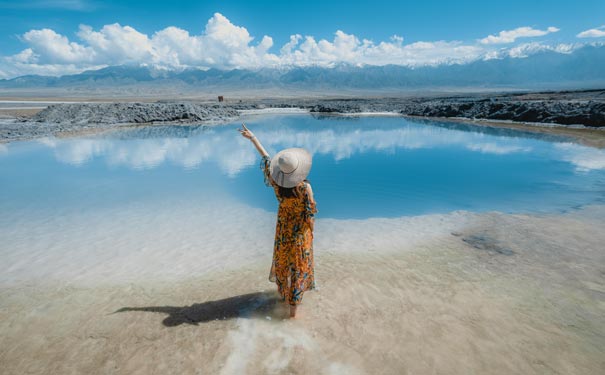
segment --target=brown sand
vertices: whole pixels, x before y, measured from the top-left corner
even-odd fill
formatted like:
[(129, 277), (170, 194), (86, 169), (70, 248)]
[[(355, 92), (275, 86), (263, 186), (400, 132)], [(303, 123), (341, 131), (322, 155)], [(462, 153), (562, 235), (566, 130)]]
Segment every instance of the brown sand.
[(348, 256), (326, 249), (316, 253), (319, 290), (307, 293), (296, 320), (286, 320), (287, 309), (276, 300), (272, 285), (266, 279), (268, 269), (266, 264), (254, 264), (240, 270), (215, 273), (176, 282), (160, 283), (149, 280), (114, 286), (84, 287), (66, 283), (41, 285), (29, 284), (2, 287), (0, 302), (0, 366), (3, 374), (168, 374), (315, 373), (338, 374), (605, 374), (605, 234), (603, 230), (605, 207), (592, 207), (572, 214), (542, 216), (485, 214), (458, 232), (430, 239), (412, 251), (382, 253), (374, 251)]
[(498, 128), (513, 129), (540, 134), (551, 134), (569, 137), (587, 146), (599, 148), (605, 148), (605, 130), (602, 128), (575, 128), (567, 126), (545, 126), (544, 124), (512, 122), (513, 121), (498, 121), (482, 119), (449, 118), (439, 117), (402, 116), (406, 117), (431, 121), (439, 121), (469, 124), (493, 128)]
[(0, 108), (0, 118), (28, 118), (33, 116), (42, 110), (44, 108), (35, 108), (13, 109), (4, 109)]

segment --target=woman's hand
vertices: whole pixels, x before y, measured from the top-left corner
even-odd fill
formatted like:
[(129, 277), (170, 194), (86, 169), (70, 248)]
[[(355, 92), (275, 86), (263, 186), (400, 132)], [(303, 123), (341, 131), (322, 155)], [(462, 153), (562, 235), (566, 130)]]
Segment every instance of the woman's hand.
[(255, 138), (254, 134), (246, 127), (244, 123), (242, 123), (242, 128), (238, 130), (242, 136), (248, 139), (250, 139)]
[(252, 141), (252, 143), (256, 148), (262, 157), (269, 157), (269, 155), (260, 142), (255, 136), (246, 126), (243, 122), (242, 124), (242, 128), (238, 130), (243, 137)]

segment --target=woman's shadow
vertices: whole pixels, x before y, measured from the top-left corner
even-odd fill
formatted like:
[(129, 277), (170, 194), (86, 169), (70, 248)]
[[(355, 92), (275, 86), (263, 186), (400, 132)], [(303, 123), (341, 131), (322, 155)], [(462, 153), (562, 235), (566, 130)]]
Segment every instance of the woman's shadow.
[(259, 292), (241, 295), (219, 300), (205, 302), (182, 307), (172, 306), (127, 307), (124, 307), (114, 312), (115, 313), (134, 311), (140, 311), (169, 314), (163, 321), (163, 324), (168, 327), (178, 326), (182, 324), (188, 324), (197, 325), (201, 323), (218, 320), (237, 318), (265, 318), (266, 316), (275, 317), (274, 309), (280, 299), (274, 290), (273, 292)]

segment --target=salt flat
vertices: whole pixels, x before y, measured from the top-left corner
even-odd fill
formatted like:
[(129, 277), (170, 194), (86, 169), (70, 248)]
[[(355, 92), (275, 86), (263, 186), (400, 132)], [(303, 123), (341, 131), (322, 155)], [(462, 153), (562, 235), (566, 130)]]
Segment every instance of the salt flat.
[[(370, 373), (413, 372), (561, 373), (574, 374), (600, 373), (604, 370), (605, 304), (603, 233), (604, 206), (594, 206), (562, 215), (520, 215), (456, 213), (403, 219), (358, 220), (318, 220), (316, 227), (316, 271), (320, 290), (307, 293), (297, 320), (284, 320), (286, 312), (266, 278), (271, 214), (252, 211), (259, 227), (242, 231), (237, 238), (224, 231), (221, 241), (186, 246), (196, 239), (178, 241), (171, 225), (182, 227), (180, 233), (189, 232), (185, 222), (171, 223), (162, 211), (154, 226), (159, 232), (148, 231), (140, 253), (123, 257), (130, 245), (120, 222), (95, 225), (95, 234), (81, 227), (65, 234), (86, 247), (90, 236), (106, 236), (107, 258), (96, 266), (84, 262), (79, 273), (72, 253), (63, 260), (62, 272), (52, 273), (58, 259), (45, 259), (49, 274), (38, 275), (36, 264), (13, 285), (2, 282), (0, 358), (5, 373), (179, 373), (200, 371), (210, 373)], [(219, 257), (228, 257), (228, 246), (237, 246), (242, 239), (248, 239), (247, 255), (234, 257), (225, 268), (203, 272), (212, 260), (196, 255), (216, 247)], [(162, 238), (173, 243), (170, 248), (156, 241)]]

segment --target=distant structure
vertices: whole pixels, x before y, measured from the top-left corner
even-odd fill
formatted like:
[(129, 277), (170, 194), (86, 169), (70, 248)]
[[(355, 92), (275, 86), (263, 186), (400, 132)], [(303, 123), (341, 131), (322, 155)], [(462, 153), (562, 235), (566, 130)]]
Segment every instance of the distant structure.
[(224, 101), (224, 97), (222, 96), (218, 96), (218, 100), (219, 102), (223, 102)]

